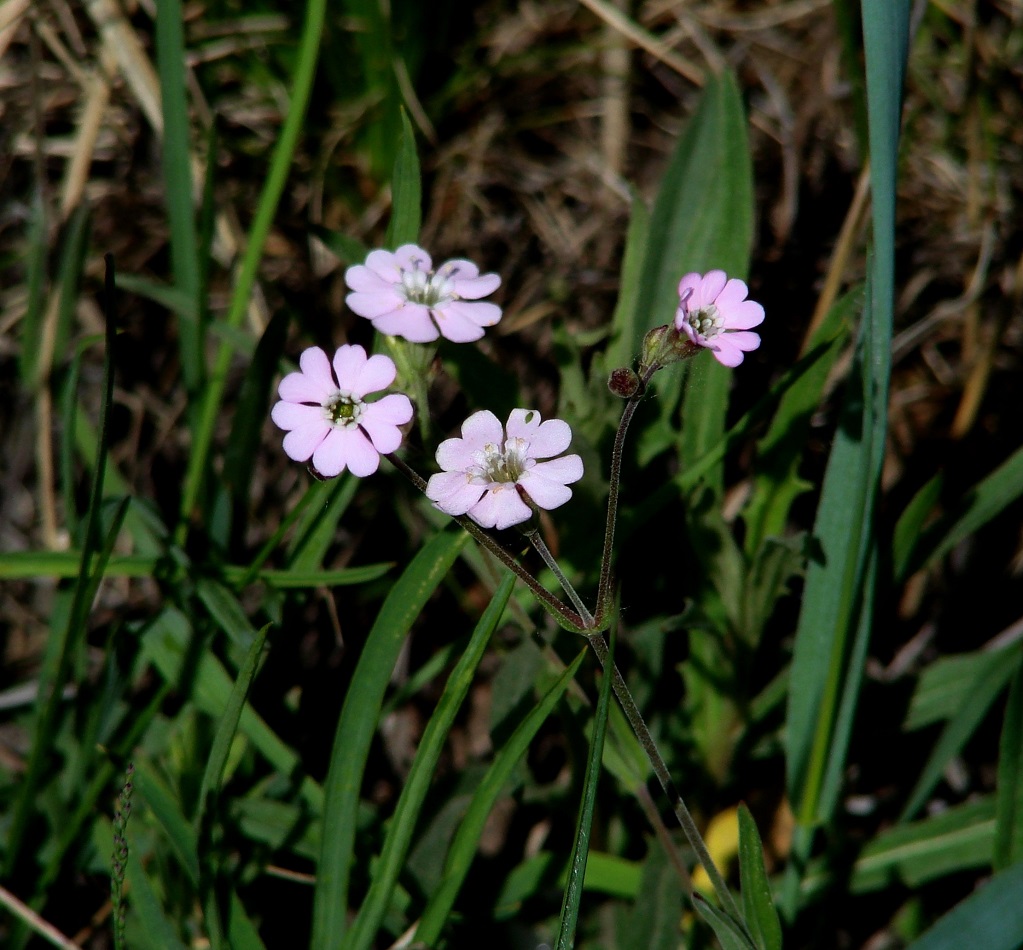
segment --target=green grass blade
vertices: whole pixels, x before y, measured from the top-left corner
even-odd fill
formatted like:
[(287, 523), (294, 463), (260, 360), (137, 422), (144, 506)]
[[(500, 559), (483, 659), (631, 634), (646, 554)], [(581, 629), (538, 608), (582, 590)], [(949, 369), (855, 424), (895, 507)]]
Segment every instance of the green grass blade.
[(392, 212), (386, 239), (387, 246), (394, 249), (404, 244), (417, 242), (421, 225), (422, 201), (421, 171), (416, 147), (414, 130), (406, 112), (402, 108), (401, 113), (402, 129), (392, 179)]
[(371, 630), (349, 686), (337, 728), (325, 789), (323, 838), (314, 899), (312, 948), (319, 950), (341, 947), (347, 927), (349, 875), (354, 851), (355, 827), (363, 773), (388, 683), (398, 655), (410, 627), (467, 542), (469, 536), (460, 530), (438, 534), (419, 552), (390, 591)]
[(739, 857), (742, 906), (747, 928), (754, 937), (758, 950), (782, 950), (782, 935), (780, 921), (773, 902), (771, 889), (764, 862), (762, 842), (754, 820), (746, 805), (742, 803), (738, 807), (739, 831)]
[(756, 555), (767, 537), (783, 537), (793, 501), (812, 486), (800, 476), (799, 471), (804, 454), (812, 417), (818, 406), (829, 374), (847, 342), (854, 315), (853, 310), (860, 301), (859, 294), (847, 294), (832, 307), (812, 338), (807, 354), (796, 365), (811, 361), (805, 374), (781, 386), (782, 395), (768, 430), (757, 446), (758, 458), (750, 502), (742, 515), (746, 525), (745, 551), (750, 556)]
[[(589, 757), (582, 792), (582, 797), (568, 881), (565, 890), (556, 945), (557, 950), (571, 950), (575, 945), (575, 939), (588, 859), (591, 845), (590, 836), (598, 786), (602, 765), (604, 744), (608, 725), (612, 677), (606, 674), (602, 680), (597, 707), (594, 715)], [(614, 662), (617, 627), (612, 626), (608, 654), (608, 666)]]
[[(326, 8), (328, 0), (308, 0), (288, 109), (283, 127), (276, 141), (268, 172), (246, 243), (244, 257), (236, 279), (230, 307), (225, 322), (228, 327), (238, 329), (245, 315), (263, 251), (304, 124), (315, 73)], [(182, 495), (178, 540), (182, 539), (200, 496), (209, 459), (215, 424), (220, 413), (233, 350), (230, 346), (221, 344), (198, 412)]]
[(1003, 870), (1023, 859), (1023, 658), (1017, 661), (1010, 689), (1000, 741), (997, 780), (997, 803), (995, 842), (993, 865), (996, 870)]
[(723, 950), (756, 950), (736, 923), (729, 917), (713, 905), (709, 903), (703, 895), (697, 892), (693, 896), (693, 903), (703, 920), (711, 927)]
[(583, 649), (536, 706), (520, 723), (498, 754), (481, 782), (449, 849), (440, 886), (432, 896), (416, 930), (415, 941), (429, 947), (435, 946), (475, 855), (484, 824), (492, 808), (516, 765), (527, 750), (530, 743), (573, 679), (587, 651)]
[[(126, 892), (129, 897), (129, 944), (133, 947), (151, 948), (151, 950), (187, 950), (161, 906), (159, 899), (147, 873), (132, 853), (128, 862), (126, 881)], [(132, 925), (131, 914), (137, 917), (137, 928)]]
[(915, 494), (898, 519), (893, 533), (892, 548), (892, 575), (896, 583), (903, 581), (907, 578), (912, 556), (920, 540), (924, 535), (924, 523), (939, 501), (943, 482), (943, 476), (939, 473), (927, 481), (921, 489)]
[[(186, 93), (184, 37), (181, 0), (161, 0), (156, 6), (156, 53), (163, 120), (163, 167), (167, 209), (170, 227), (170, 252), (175, 286), (199, 311), (200, 277), (191, 168), (188, 107)], [(182, 370), (187, 390), (194, 395), (200, 390), (205, 370), (202, 330), (199, 321), (180, 321), (178, 327)]]
[(415, 825), (440, 759), (447, 736), (472, 684), (474, 675), (494, 631), (502, 616), (515, 583), (515, 575), (506, 573), (499, 587), (476, 627), (469, 643), (451, 674), (435, 711), (428, 723), (418, 747), (416, 755), (390, 823), (389, 830), (379, 858), (375, 864), (371, 886), (345, 945), (347, 950), (366, 950), (370, 947), (390, 902), (394, 887), (408, 851)]
[(963, 747), (980, 725), (993, 703), (1006, 687), (1015, 670), (1015, 664), (1005, 663), (1004, 658), (994, 657), (974, 682), (956, 715), (949, 720), (933, 748), (901, 814), (900, 821), (908, 821), (923, 807), (934, 788), (939, 783), (950, 760), (961, 751)]
[(1017, 950), (1023, 943), (1023, 901), (1019, 898), (1023, 890), (1023, 861), (998, 874), (938, 921), (929, 931), (909, 945), (908, 950), (960, 950), (964, 947), (976, 947), (985, 950)]
[(270, 627), (269, 623), (261, 629), (253, 640), (243, 665), (231, 691), (216, 731), (201, 783), (194, 828), (197, 840), (202, 842), (204, 835), (204, 822), (212, 812), (223, 780), (231, 745), (237, 733), (249, 690), (257, 672), (263, 655), (265, 640)]
[(195, 832), (171, 790), (147, 761), (139, 759), (135, 761), (134, 791), (146, 804), (163, 831), (167, 842), (178, 863), (192, 885), (198, 888), (200, 873)]
[(642, 278), (649, 240), (650, 222), (650, 212), (641, 196), (633, 191), (630, 218), (621, 270), (618, 297), (612, 320), (613, 333), (612, 340), (606, 352), (605, 365), (609, 371), (619, 367), (633, 367), (639, 352), (635, 347), (649, 328), (646, 318), (638, 309)]
[(931, 528), (927, 530), (916, 546), (905, 558), (904, 574), (908, 575), (933, 563), (945, 555), (964, 539), (978, 530), (998, 515), (1011, 503), (1023, 495), (1023, 449), (1019, 449), (997, 468), (967, 492), (954, 511)]
[[(111, 554), (127, 507), (127, 498), (119, 504), (104, 539), (99, 538), (114, 379), (113, 354), (116, 338), (116, 322), (114, 306), (114, 272), (112, 259), (108, 255), (104, 297), (105, 341), (100, 436), (83, 542), (82, 563), (62, 641), (52, 648), (57, 660), (52, 679), (40, 682), (38, 713), (28, 764), (19, 785), (8, 837), (6, 864), (8, 874), (13, 873), (18, 861), (32, 811), (35, 806), (44, 763), (50, 754), (74, 645), (85, 636), (87, 617), (103, 574), (105, 563)], [(99, 556), (93, 570), (89, 570), (93, 554), (98, 548)]]
[[(354, 497), (360, 480), (347, 472), (328, 482), (313, 482), (302, 500), (303, 509), (288, 554), (288, 569), (294, 571), (309, 571), (319, 569), (329, 547), (334, 541), (338, 522)], [(310, 499), (306, 505), (306, 498)]]

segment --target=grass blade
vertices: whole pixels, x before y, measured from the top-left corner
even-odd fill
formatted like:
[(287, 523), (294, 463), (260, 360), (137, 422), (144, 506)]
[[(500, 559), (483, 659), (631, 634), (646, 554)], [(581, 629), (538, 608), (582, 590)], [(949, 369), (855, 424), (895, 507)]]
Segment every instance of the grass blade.
[[(558, 950), (571, 950), (575, 945), (575, 937), (590, 847), (590, 835), (603, 756), (604, 743), (607, 732), (612, 676), (604, 675), (594, 718), (589, 757), (582, 793), (582, 797), (568, 882), (565, 891), (556, 946)], [(612, 626), (608, 652), (608, 664), (614, 663), (617, 627)]]
[(482, 830), (493, 805), (516, 765), (527, 750), (531, 741), (568, 687), (587, 652), (584, 648), (531, 712), (523, 719), (496, 757), (483, 779), (453, 840), (448, 853), (440, 886), (432, 896), (416, 930), (415, 941), (426, 946), (435, 946), (475, 855)]
[(387, 246), (393, 249), (407, 243), (415, 243), (419, 237), (422, 213), (422, 193), (420, 165), (416, 148), (414, 130), (406, 112), (402, 108), (401, 113), (402, 132), (399, 141), (392, 180), (392, 211), (386, 238)]
[(993, 865), (996, 870), (1003, 870), (1023, 859), (1023, 660), (1018, 660), (1011, 685), (1000, 742), (997, 779), (997, 800), (995, 843)]
[[(189, 123), (185, 73), (185, 55), (181, 0), (162, 0), (156, 6), (156, 52), (163, 120), (163, 170), (170, 230), (170, 249), (175, 286), (199, 312), (200, 276), (190, 159)], [(187, 390), (194, 395), (200, 390), (205, 372), (202, 326), (198, 321), (180, 321), (178, 325), (182, 370)]]
[[(229, 328), (238, 329), (246, 312), (262, 254), (304, 124), (313, 83), (327, 4), (327, 0), (308, 0), (289, 104), (284, 124), (276, 141), (269, 168), (246, 243), (244, 257), (235, 281), (230, 307), (225, 322)], [(233, 348), (222, 343), (219, 350), (198, 411), (187, 471), (185, 475), (180, 512), (181, 519), (177, 533), (179, 542), (187, 532), (187, 526), (201, 494), (216, 422), (221, 410)]]
[(754, 820), (746, 805), (742, 803), (738, 807), (739, 831), (739, 857), (742, 904), (745, 921), (758, 947), (762, 950), (782, 950), (782, 933), (778, 914), (773, 902), (771, 889), (764, 863), (762, 842)]
[(390, 902), (392, 893), (410, 844), (417, 820), (439, 760), (448, 734), (471, 686), (476, 669), (502, 616), (514, 586), (515, 575), (507, 573), (476, 627), (469, 643), (449, 678), (436, 710), (432, 715), (417, 749), (416, 756), (391, 820), (387, 837), (374, 870), (371, 887), (357, 917), (346, 945), (347, 950), (365, 950), (370, 947)]
[(349, 875), (353, 857), (356, 820), (363, 773), (388, 682), (408, 630), (470, 537), (460, 530), (438, 534), (420, 551), (390, 591), (371, 630), (349, 686), (335, 736), (330, 766), (324, 789), (325, 795), (323, 838), (314, 899), (312, 947), (316, 950), (331, 950), (342, 945), (347, 925)]

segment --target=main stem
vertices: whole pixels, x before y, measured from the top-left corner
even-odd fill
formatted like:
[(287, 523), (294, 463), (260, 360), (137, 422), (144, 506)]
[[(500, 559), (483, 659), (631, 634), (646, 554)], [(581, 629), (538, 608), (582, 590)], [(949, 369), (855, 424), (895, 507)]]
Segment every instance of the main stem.
[(600, 662), (605, 674), (612, 676), (612, 688), (637, 738), (643, 747), (665, 794), (671, 803), (677, 819), (688, 841), (708, 875), (723, 907), (737, 923), (742, 923), (744, 919), (724, 879), (713, 860), (681, 795), (675, 785), (633, 697), (616, 664), (610, 661), (608, 647), (601, 632), (587, 635), (587, 640)]

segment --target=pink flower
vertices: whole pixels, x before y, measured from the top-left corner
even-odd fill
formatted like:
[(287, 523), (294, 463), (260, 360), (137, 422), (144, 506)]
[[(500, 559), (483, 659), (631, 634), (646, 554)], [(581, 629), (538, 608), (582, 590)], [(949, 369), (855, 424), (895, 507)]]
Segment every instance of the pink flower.
[(425, 492), (438, 509), (450, 515), (467, 515), (483, 527), (503, 529), (528, 520), (533, 512), (521, 495), (527, 496), (539, 508), (553, 509), (567, 502), (573, 493), (566, 485), (581, 479), (583, 472), (582, 459), (576, 454), (553, 458), (568, 449), (572, 433), (567, 423), (553, 418), (542, 423), (539, 412), (515, 408), (508, 419), (506, 430), (492, 412), (484, 410), (471, 415), (461, 426), (462, 437), (449, 439), (440, 444), (436, 456), (442, 472), (431, 477)]
[(679, 285), (680, 303), (674, 320), (676, 329), (685, 333), (694, 344), (710, 349), (721, 364), (733, 368), (743, 361), (744, 353), (760, 346), (760, 335), (747, 331), (764, 321), (764, 308), (758, 303), (746, 299), (748, 294), (747, 285), (740, 279), (727, 279), (725, 271), (713, 270), (704, 275), (689, 273), (682, 278)]
[(345, 298), (349, 306), (356, 314), (371, 320), (377, 331), (418, 343), (433, 342), (440, 335), (454, 342), (470, 342), (482, 338), (485, 327), (495, 325), (501, 318), (501, 309), (495, 304), (477, 301), (500, 287), (500, 276), (492, 273), (480, 275), (479, 268), (472, 261), (458, 259), (448, 261), (434, 271), (429, 253), (414, 244), (405, 244), (395, 251), (373, 250), (363, 264), (349, 267), (344, 278), (352, 292)]
[(282, 446), (289, 457), (302, 463), (311, 459), (315, 470), (325, 477), (337, 476), (347, 467), (353, 475), (363, 477), (375, 473), (379, 464), (379, 455), (393, 452), (401, 445), (402, 435), (399, 426), (411, 420), (414, 408), (405, 394), (392, 394), (370, 403), (364, 401), (365, 395), (385, 389), (395, 379), (396, 367), (392, 360), (384, 355), (368, 356), (360, 345), (343, 345), (336, 351), (332, 365), (324, 351), (318, 347), (307, 348), (300, 356), (300, 372), (290, 373), (282, 379), (278, 390), (281, 400), (274, 405), (271, 414), (273, 421), (286, 432)]

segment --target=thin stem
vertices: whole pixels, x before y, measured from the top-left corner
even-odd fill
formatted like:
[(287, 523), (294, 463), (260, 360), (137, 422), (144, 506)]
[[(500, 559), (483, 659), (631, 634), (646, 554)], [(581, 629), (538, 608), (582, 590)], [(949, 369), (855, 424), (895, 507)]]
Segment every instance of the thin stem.
[(721, 902), (722, 906), (736, 922), (742, 923), (744, 918), (704, 842), (688, 809), (674, 783), (628, 687), (615, 664), (610, 659), (607, 645), (601, 633), (587, 635), (588, 641), (598, 658), (606, 675), (612, 675), (612, 688), (634, 732), (644, 749), (664, 792), (671, 803), (677, 819), (688, 841), (708, 875)]
[(595, 624), (594, 617), (586, 607), (580, 597), (541, 537), (538, 531), (534, 530), (528, 534), (528, 538), (547, 565), (555, 575), (567, 595), (572, 602), (587, 627), (592, 629)]
[(615, 532), (623, 451), (626, 434), (632, 419), (645, 393), (648, 383), (660, 366), (655, 363), (647, 369), (643, 376), (637, 394), (629, 398), (622, 415), (617, 432), (612, 452), (606, 525), (597, 598), (597, 616), (604, 618), (610, 595), (612, 552)]
[[(458, 523), (476, 540), (486, 548), (525, 583), (542, 604), (560, 617), (575, 632), (586, 632), (588, 628), (582, 617), (545, 588), (506, 550), (494, 539), (469, 518), (465, 516), (451, 516)], [(398, 470), (409, 479), (416, 488), (425, 493), (427, 486), (427, 482), (394, 453), (386, 456)]]

